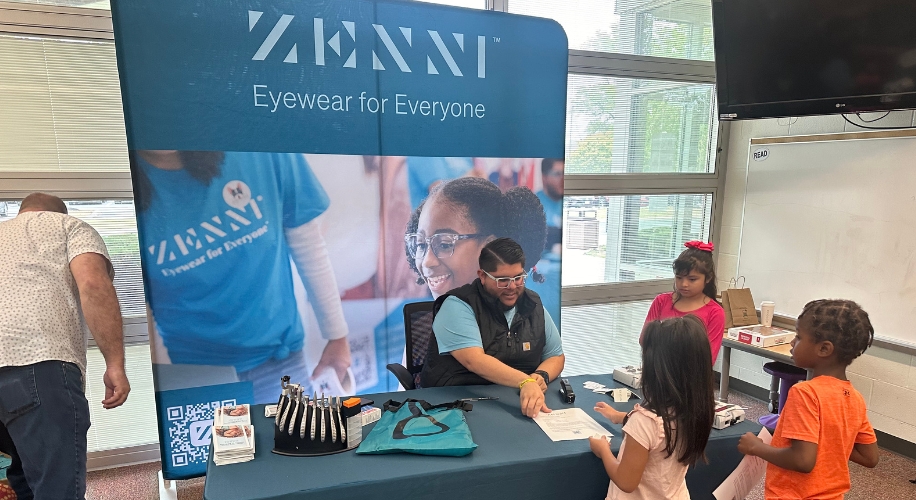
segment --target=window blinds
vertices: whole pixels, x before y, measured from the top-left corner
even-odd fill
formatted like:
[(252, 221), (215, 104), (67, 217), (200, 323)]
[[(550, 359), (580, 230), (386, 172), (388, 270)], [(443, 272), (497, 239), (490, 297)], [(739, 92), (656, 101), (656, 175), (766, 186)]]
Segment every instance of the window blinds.
[(71, 40), (0, 35), (0, 153), (0, 172), (128, 172), (127, 150), (114, 45), (110, 42)]

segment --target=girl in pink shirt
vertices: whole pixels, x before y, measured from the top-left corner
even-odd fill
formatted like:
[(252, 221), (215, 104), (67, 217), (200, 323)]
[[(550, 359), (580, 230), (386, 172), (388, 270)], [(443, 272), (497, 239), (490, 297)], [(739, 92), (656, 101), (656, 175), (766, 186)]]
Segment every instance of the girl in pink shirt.
[[(695, 315), (705, 326), (710, 346), (712, 363), (716, 361), (722, 341), (725, 321), (724, 310), (716, 300), (717, 291), (714, 260), (712, 258), (713, 244), (696, 241), (685, 242), (687, 249), (682, 252), (673, 263), (675, 278), (675, 292), (661, 294), (656, 297), (650, 307), (645, 323), (668, 318)], [(639, 341), (642, 346), (645, 333), (645, 327)]]
[(686, 500), (690, 498), (685, 479), (687, 468), (703, 458), (714, 417), (714, 386), (711, 360), (708, 355), (709, 345), (703, 324), (694, 316), (652, 322), (646, 325), (642, 357), (643, 368), (641, 384), (644, 399), (628, 414), (618, 411), (604, 402), (598, 402), (594, 409), (615, 424), (622, 424), (623, 442), (615, 458), (605, 437), (589, 438), (590, 449), (602, 461), (610, 480), (607, 500), (639, 500), (662, 499)]

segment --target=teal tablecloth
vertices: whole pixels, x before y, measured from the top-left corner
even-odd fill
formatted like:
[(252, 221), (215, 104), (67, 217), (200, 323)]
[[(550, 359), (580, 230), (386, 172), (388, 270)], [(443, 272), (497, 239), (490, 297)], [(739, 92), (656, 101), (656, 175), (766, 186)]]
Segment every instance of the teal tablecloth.
[[(211, 460), (208, 464), (204, 498), (208, 500), (265, 499), (351, 500), (356, 499), (464, 500), (497, 499), (597, 500), (605, 497), (609, 481), (600, 461), (590, 451), (587, 440), (552, 442), (533, 421), (520, 413), (517, 390), (499, 386), (446, 387), (367, 396), (379, 406), (389, 399), (403, 400), (409, 397), (436, 404), (467, 397), (498, 396), (499, 401), (479, 401), (466, 417), (478, 449), (466, 457), (433, 457), (403, 454), (383, 455), (357, 455), (351, 451), (323, 457), (290, 457), (273, 454), (273, 420), (263, 417), (263, 407), (252, 408), (256, 439), (257, 457), (251, 462), (216, 467)], [(713, 491), (741, 461), (736, 442), (744, 432), (760, 432), (757, 423), (745, 422), (721, 431), (713, 430), (707, 450), (709, 465), (700, 464), (690, 470), (686, 479), (693, 500), (711, 500)], [(613, 404), (608, 396), (595, 394), (583, 388), (582, 383), (589, 379), (611, 387), (619, 386), (609, 374), (570, 377), (577, 396), (574, 406), (561, 402), (556, 381), (550, 384), (547, 394), (547, 405), (553, 409), (581, 407), (613, 434), (612, 447), (616, 454), (621, 442), (621, 427), (610, 423), (593, 410), (594, 404), (601, 399), (626, 412), (638, 401), (634, 398), (627, 404)]]

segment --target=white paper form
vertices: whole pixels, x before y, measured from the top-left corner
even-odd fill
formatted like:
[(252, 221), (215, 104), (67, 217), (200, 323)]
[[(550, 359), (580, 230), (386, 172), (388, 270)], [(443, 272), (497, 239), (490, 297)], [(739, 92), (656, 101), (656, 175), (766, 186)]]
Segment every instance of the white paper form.
[(567, 409), (555, 410), (549, 413), (540, 413), (533, 419), (552, 441), (558, 441), (584, 439), (596, 434), (604, 435), (609, 438), (613, 435), (598, 423), (581, 408), (571, 408)]
[[(765, 475), (767, 462), (759, 457), (753, 456), (745, 456), (736, 468), (713, 493), (714, 497), (718, 500), (743, 500)], [(757, 436), (766, 444), (770, 444), (772, 436), (766, 428), (763, 428)]]

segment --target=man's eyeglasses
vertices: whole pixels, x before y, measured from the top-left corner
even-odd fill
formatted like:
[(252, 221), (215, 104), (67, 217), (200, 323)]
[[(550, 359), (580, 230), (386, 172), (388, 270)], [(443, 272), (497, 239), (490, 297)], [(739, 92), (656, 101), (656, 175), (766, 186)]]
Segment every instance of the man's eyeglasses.
[(523, 273), (517, 276), (513, 277), (503, 277), (497, 278), (493, 276), (488, 272), (484, 271), (487, 276), (495, 281), (498, 288), (504, 289), (509, 287), (512, 283), (517, 283), (517, 286), (523, 286), (528, 275), (527, 273)]
[(479, 234), (465, 234), (439, 233), (426, 237), (416, 233), (405, 235), (405, 241), (408, 252), (413, 259), (422, 259), (426, 254), (430, 246), (436, 258), (444, 258), (452, 256), (457, 242), (461, 240), (476, 238), (482, 236)]

